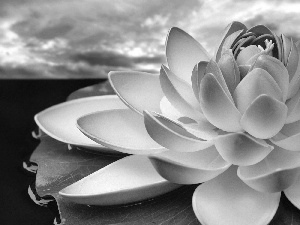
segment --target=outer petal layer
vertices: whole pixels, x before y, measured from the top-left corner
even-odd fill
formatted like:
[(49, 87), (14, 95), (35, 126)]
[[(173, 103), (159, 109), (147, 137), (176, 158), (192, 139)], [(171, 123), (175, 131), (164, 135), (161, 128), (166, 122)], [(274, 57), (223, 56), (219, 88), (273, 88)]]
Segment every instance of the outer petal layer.
[(212, 145), (214, 143), (211, 141), (206, 141), (198, 138), (187, 131), (178, 123), (161, 115), (152, 114), (146, 111), (144, 113), (144, 121), (146, 129), (151, 138), (161, 145), (168, 149), (183, 152), (191, 152), (201, 150), (206, 148)]
[(147, 154), (151, 153), (164, 151), (165, 149), (150, 138), (144, 126), (143, 117), (129, 109), (122, 109), (118, 110), (112, 110), (102, 111), (87, 115), (80, 118), (77, 121), (78, 126), (81, 131), (87, 136), (98, 143), (121, 152), (132, 154)]
[(184, 184), (192, 184), (204, 182), (211, 179), (215, 177), (226, 170), (231, 164), (222, 159), (222, 158), (218, 153), (214, 146), (213, 146), (204, 150), (195, 152), (187, 153), (183, 153), (171, 151), (168, 151), (150, 156), (150, 160), (160, 175), (171, 182), (175, 183)]
[(173, 27), (170, 31), (166, 43), (166, 52), (167, 60), (169, 67), (177, 76), (186, 81), (191, 83), (191, 79), (192, 71), (195, 65), (200, 61), (206, 61), (209, 59), (209, 55), (205, 49), (192, 37), (188, 34), (179, 28)]
[(223, 135), (218, 136), (215, 140), (215, 145), (218, 151), (223, 158), (227, 161), (233, 164), (238, 165), (251, 165), (256, 163), (260, 161), (266, 157), (272, 150), (273, 146), (269, 145), (264, 141), (260, 139), (256, 139), (247, 134), (243, 133), (233, 133), (229, 134)]
[(249, 187), (240, 180), (236, 175), (236, 167), (232, 167), (216, 178), (209, 181), (199, 186), (195, 191), (193, 198), (193, 209), (198, 219), (202, 224), (215, 225), (264, 225), (269, 223), (277, 211), (280, 199), (280, 193), (271, 194), (258, 192)]
[(243, 129), (256, 138), (265, 139), (272, 137), (280, 131), (284, 124), (286, 119), (287, 113), (287, 106), (283, 103), (269, 96), (265, 95), (260, 95), (248, 108), (244, 114), (241, 119), (241, 125)]
[(203, 113), (209, 122), (215, 126), (221, 129), (226, 131), (233, 132), (242, 130), (239, 122), (241, 117), (240, 113), (237, 109), (234, 104), (226, 94), (221, 86), (215, 77), (211, 74), (206, 74), (201, 83), (200, 88), (200, 102)]
[(142, 72), (109, 72), (109, 78), (110, 82), (116, 93), (119, 97), (128, 107), (141, 114), (142, 114), (143, 110), (149, 110), (153, 111), (160, 112), (160, 101), (164, 95), (161, 89), (160, 84), (159, 77), (160, 76)]
[(179, 185), (173, 184), (167, 181), (157, 174), (157, 173), (146, 156), (141, 156), (133, 155), (121, 159), (97, 171), (65, 188), (58, 193), (70, 201), (71, 201), (81, 204), (102, 205), (106, 206), (108, 205), (125, 204), (143, 200), (163, 194), (173, 190), (179, 187)]
[(263, 160), (256, 164), (251, 166), (239, 167), (238, 172), (238, 176), (248, 185), (254, 189), (263, 192), (278, 192), (282, 191), (286, 189), (295, 183), (300, 173), (300, 154), (296, 152), (285, 150), (278, 147), (275, 147), (273, 151)]

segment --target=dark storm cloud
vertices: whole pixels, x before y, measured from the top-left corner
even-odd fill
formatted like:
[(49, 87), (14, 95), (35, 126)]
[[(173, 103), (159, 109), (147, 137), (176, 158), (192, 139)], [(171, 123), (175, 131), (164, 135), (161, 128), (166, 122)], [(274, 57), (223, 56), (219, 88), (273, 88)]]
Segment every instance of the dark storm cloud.
[(15, 32), (20, 36), (24, 38), (34, 38), (32, 37), (42, 40), (48, 40), (53, 39), (58, 37), (62, 37), (72, 30), (73, 26), (71, 22), (60, 20), (53, 19), (52, 21), (46, 21), (43, 23), (40, 22), (41, 19), (39, 14), (34, 13), (34, 14), (25, 20), (15, 23), (11, 28), (11, 30)]
[(151, 57), (149, 56), (131, 57), (126, 55), (120, 54), (113, 52), (108, 52), (103, 51), (99, 52), (90, 52), (76, 53), (70, 56), (71, 61), (76, 62), (84, 62), (90, 65), (95, 66), (95, 65), (102, 66), (119, 67), (132, 68), (137, 64), (160, 64), (165, 62), (164, 58), (165, 57), (160, 55)]
[(1, 64), (0, 69), (0, 78), (10, 78), (8, 79), (15, 78), (26, 78), (33, 79), (38, 78), (45, 77), (43, 72), (33, 67), (29, 67), (25, 65), (21, 66), (12, 66), (8, 65), (2, 66)]

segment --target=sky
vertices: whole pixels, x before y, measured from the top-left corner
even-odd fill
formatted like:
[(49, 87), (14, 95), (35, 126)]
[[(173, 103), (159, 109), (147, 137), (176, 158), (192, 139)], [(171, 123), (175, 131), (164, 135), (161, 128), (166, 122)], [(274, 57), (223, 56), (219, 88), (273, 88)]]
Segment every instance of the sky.
[(48, 78), (106, 78), (109, 71), (131, 70), (158, 73), (161, 64), (166, 64), (165, 51), (165, 43), (168, 32), (171, 27), (179, 27), (191, 35), (204, 46), (210, 54), (213, 54), (219, 42), (225, 28), (231, 21), (239, 21), (245, 23), (249, 28), (257, 24), (265, 24), (277, 34), (283, 33), (295, 40), (300, 40), (300, 1), (290, 0), (201, 0), (83, 0), (1, 0), (0, 5), (0, 78), (20, 78), (25, 79)]

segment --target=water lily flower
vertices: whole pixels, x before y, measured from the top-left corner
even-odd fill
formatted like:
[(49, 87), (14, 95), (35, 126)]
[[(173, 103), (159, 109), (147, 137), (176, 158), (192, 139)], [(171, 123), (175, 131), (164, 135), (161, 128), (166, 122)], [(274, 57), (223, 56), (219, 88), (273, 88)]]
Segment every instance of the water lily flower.
[(192, 201), (193, 209), (198, 220), (203, 224), (268, 224), (276, 213), (282, 191), (294, 205), (300, 209), (300, 68), (299, 64), (300, 44), (283, 35), (278, 36), (265, 26), (259, 24), (249, 29), (241, 22), (233, 22), (227, 27), (214, 56), (210, 56), (206, 50), (191, 36), (179, 28), (171, 28), (166, 43), (166, 54), (168, 66), (162, 65), (159, 75), (142, 72), (109, 72), (109, 80), (116, 93), (128, 108), (114, 108), (101, 111), (81, 117), (77, 121), (79, 129), (87, 136), (98, 143), (121, 152), (138, 155), (146, 155), (150, 160), (157, 173), (170, 182), (178, 184), (201, 184), (195, 190)]

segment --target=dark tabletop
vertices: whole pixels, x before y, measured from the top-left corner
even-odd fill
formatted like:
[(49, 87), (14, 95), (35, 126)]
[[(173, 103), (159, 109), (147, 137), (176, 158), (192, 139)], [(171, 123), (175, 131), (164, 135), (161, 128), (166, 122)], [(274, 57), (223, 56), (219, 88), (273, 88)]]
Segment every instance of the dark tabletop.
[(36, 205), (30, 198), (28, 194), (28, 186), (33, 183), (35, 179), (35, 175), (25, 171), (22, 164), (28, 158), (39, 142), (32, 137), (31, 133), (36, 127), (33, 118), (35, 114), (48, 107), (58, 103), (63, 102), (70, 93), (82, 87), (101, 82), (99, 80), (91, 79), (93, 80), (0, 80), (0, 144), (1, 142), (0, 157), (0, 218), (1, 224), (6, 225), (12, 225), (16, 224), (25, 225), (47, 225), (53, 224), (54, 216), (48, 208)]

